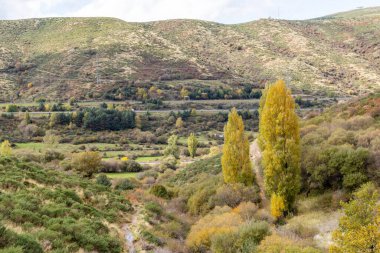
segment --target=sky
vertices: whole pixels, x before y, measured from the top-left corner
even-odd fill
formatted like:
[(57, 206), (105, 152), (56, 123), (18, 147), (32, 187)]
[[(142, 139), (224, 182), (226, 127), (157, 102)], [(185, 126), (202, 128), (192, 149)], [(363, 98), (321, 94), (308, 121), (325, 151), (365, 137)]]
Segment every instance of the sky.
[(199, 19), (218, 22), (228, 24), (246, 22), (268, 17), (286, 19), (308, 19), (362, 7), (380, 6), (380, 0), (0, 0), (0, 19), (15, 19), (49, 17), (113, 17), (136, 22), (183, 18), (192, 19)]

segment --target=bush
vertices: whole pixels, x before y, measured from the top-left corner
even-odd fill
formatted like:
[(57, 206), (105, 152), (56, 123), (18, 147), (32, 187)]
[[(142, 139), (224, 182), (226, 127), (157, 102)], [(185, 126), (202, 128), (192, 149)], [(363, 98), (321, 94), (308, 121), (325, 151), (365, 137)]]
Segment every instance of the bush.
[(265, 222), (261, 221), (259, 222), (249, 222), (240, 226), (239, 226), (237, 230), (230, 233), (224, 233), (218, 234), (212, 237), (211, 248), (212, 252), (219, 253), (229, 252), (233, 253), (237, 252), (246, 253), (256, 252), (257, 245), (268, 235), (270, 234), (269, 229), (269, 225)]
[(126, 161), (122, 161), (120, 167), (120, 171), (123, 172), (140, 172), (144, 169), (143, 168), (138, 162), (132, 160), (128, 160)]
[(146, 203), (144, 207), (146, 211), (150, 212), (151, 213), (155, 214), (159, 216), (162, 215), (163, 211), (162, 207), (157, 203), (155, 202), (149, 202), (147, 203)]
[(98, 175), (96, 179), (96, 183), (104, 186), (108, 187), (112, 186), (112, 184), (108, 177), (104, 174), (99, 174), (101, 175)]
[(257, 250), (257, 252), (262, 253), (322, 253), (322, 251), (318, 249), (310, 247), (304, 246), (299, 245), (296, 241), (291, 240), (287, 238), (280, 237), (279, 235), (273, 234), (275, 235), (268, 236), (262, 241)]
[(243, 184), (224, 184), (216, 190), (216, 194), (212, 198), (212, 203), (216, 206), (222, 206), (227, 205), (231, 207), (237, 207), (241, 202), (246, 201), (255, 202), (259, 202), (259, 195), (257, 187), (251, 186), (247, 187)]
[(131, 180), (127, 179), (124, 179), (118, 182), (117, 183), (115, 187), (116, 190), (131, 190), (135, 188), (135, 186), (133, 182)]
[(195, 224), (191, 228), (186, 241), (186, 245), (191, 249), (195, 251), (201, 252), (206, 251), (211, 248), (211, 241), (213, 236), (216, 236), (221, 234), (232, 233), (237, 230), (237, 227), (242, 224), (242, 220), (239, 215), (232, 212), (226, 212), (219, 214), (213, 214), (211, 213), (203, 217)]
[(172, 194), (164, 187), (166, 186), (160, 185), (153, 185), (150, 190), (150, 193), (158, 197), (166, 199), (170, 199), (172, 196)]
[(78, 154), (74, 154), (73, 160), (72, 162), (75, 169), (87, 176), (92, 176), (93, 173), (99, 172), (99, 170), (101, 166), (101, 160), (102, 158), (99, 152), (89, 151), (85, 152), (83, 152)]
[(64, 154), (61, 153), (54, 150), (47, 150), (44, 155), (44, 158), (45, 162), (49, 162), (55, 160), (63, 160), (65, 158)]

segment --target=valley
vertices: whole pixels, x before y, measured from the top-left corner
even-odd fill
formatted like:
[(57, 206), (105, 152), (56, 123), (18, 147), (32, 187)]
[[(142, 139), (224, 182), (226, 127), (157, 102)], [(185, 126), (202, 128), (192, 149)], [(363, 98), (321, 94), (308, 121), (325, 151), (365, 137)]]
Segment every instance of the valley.
[(112, 18), (43, 18), (0, 21), (0, 253), (122, 253), (326, 253), (380, 253), (380, 7), (373, 7), (307, 20), (262, 19), (246, 23), (230, 25), (198, 20), (171, 20), (140, 23), (131, 23)]

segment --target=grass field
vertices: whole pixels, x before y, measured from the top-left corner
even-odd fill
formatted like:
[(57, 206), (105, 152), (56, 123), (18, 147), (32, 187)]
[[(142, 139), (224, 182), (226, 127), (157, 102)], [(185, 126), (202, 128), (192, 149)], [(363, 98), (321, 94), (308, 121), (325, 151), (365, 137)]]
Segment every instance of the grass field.
[(144, 157), (139, 157), (134, 160), (137, 162), (151, 162), (158, 161), (163, 158), (161, 157), (163, 156), (146, 156)]
[(105, 175), (108, 175), (106, 176), (112, 179), (120, 179), (135, 178), (138, 173), (132, 172), (126, 172), (124, 173), (105, 173)]

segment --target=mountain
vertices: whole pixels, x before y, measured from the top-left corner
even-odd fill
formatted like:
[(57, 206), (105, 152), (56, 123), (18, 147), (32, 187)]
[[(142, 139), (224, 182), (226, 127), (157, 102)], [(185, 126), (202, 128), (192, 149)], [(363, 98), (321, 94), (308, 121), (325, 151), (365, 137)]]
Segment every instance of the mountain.
[(42, 97), (50, 99), (66, 99), (70, 97), (100, 99), (111, 93), (125, 99), (131, 98), (136, 87), (149, 87), (152, 83), (163, 91), (166, 98), (177, 98), (181, 87), (239, 87), (244, 83), (260, 89), (266, 82), (285, 77), (295, 93), (336, 96), (357, 95), (377, 90), (380, 86), (380, 7), (374, 8), (361, 9), (310, 20), (296, 21), (265, 19), (241, 24), (229, 25), (196, 20), (172, 20), (142, 23), (130, 23), (111, 18), (53, 18), (0, 21), (0, 100), (7, 101), (12, 99), (29, 100)]

